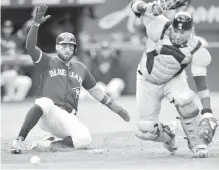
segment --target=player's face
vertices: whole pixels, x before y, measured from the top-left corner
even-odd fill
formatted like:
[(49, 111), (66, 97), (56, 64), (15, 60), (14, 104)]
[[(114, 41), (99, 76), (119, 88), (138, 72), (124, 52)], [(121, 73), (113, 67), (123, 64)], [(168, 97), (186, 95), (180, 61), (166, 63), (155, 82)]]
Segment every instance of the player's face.
[(177, 45), (180, 45), (184, 43), (189, 39), (191, 34), (191, 30), (181, 30), (173, 28), (172, 29), (170, 36), (172, 42)]
[(61, 60), (65, 61), (69, 61), (73, 56), (75, 48), (75, 45), (73, 44), (57, 44), (56, 47), (57, 53)]

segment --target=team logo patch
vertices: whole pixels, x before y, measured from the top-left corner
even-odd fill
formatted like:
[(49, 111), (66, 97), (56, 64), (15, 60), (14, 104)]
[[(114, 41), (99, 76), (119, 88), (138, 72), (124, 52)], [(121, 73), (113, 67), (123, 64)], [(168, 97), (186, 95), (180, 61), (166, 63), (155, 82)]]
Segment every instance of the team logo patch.
[(76, 100), (79, 96), (80, 92), (80, 87), (76, 87), (78, 88), (72, 88), (72, 89), (74, 92), (74, 94), (73, 94)]
[(63, 39), (66, 41), (72, 41), (73, 39), (73, 38), (71, 34), (66, 34), (68, 33), (64, 34), (63, 35)]

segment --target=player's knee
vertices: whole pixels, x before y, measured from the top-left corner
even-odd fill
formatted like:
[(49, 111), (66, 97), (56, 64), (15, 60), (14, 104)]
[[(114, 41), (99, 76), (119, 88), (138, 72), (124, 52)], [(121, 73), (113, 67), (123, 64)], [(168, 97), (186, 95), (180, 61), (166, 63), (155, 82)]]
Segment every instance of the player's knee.
[(159, 142), (167, 142), (171, 141), (171, 136), (165, 132), (164, 133), (163, 126), (161, 123), (158, 123), (150, 121), (140, 121), (138, 125), (138, 129), (141, 130), (137, 132), (136, 135), (139, 138), (143, 140), (149, 140)]
[(141, 120), (138, 124), (137, 126), (140, 131), (144, 133), (149, 133), (147, 132), (151, 133), (155, 133), (156, 131), (156, 124), (158, 124), (151, 121), (143, 121)]
[(186, 90), (178, 94), (175, 98), (176, 105), (177, 103), (179, 106), (183, 106), (189, 103), (193, 100), (194, 100), (195, 96), (195, 93), (191, 90)]
[(41, 107), (43, 111), (44, 114), (47, 114), (49, 111), (54, 105), (53, 101), (49, 98), (43, 97), (41, 98), (39, 98), (35, 100), (35, 104)]
[(198, 107), (195, 101), (195, 94), (194, 92), (190, 90), (191, 91), (185, 91), (179, 94), (175, 99), (175, 101), (176, 107), (180, 115), (184, 118), (189, 118), (196, 117), (198, 115), (199, 111)]
[(76, 138), (74, 136), (73, 139), (73, 143), (75, 148), (78, 149), (83, 149), (87, 148), (87, 147), (91, 142), (91, 135), (89, 134), (85, 135), (87, 136), (83, 135), (85, 136), (80, 136)]

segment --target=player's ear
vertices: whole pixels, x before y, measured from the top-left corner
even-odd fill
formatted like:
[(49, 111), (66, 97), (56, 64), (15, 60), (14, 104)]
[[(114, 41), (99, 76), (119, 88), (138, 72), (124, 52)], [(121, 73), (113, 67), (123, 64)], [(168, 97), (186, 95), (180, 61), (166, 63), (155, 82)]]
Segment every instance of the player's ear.
[(56, 47), (56, 51), (59, 51), (60, 47), (59, 43), (58, 45), (57, 43), (55, 49)]
[(75, 45), (74, 48), (74, 55), (77, 51), (77, 45)]

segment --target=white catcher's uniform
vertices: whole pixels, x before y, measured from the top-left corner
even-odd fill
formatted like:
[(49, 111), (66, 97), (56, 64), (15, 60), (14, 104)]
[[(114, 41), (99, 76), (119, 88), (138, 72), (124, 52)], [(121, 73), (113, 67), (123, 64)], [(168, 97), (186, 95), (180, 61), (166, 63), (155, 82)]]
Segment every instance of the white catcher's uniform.
[(162, 15), (156, 17), (152, 16), (146, 12), (141, 18), (146, 28), (148, 38), (145, 49), (140, 62), (138, 66), (137, 75), (137, 85), (136, 89), (137, 107), (137, 111), (140, 117), (140, 120), (146, 121), (159, 122), (158, 116), (160, 112), (161, 106), (161, 100), (166, 96), (170, 101), (174, 101), (179, 104), (185, 103), (189, 100), (194, 97), (194, 93), (190, 89), (187, 82), (187, 77), (184, 68), (191, 63), (192, 65), (192, 72), (193, 76), (206, 75), (207, 70), (206, 67), (211, 61), (211, 57), (208, 51), (204, 48), (202, 48), (202, 44), (199, 40), (196, 35), (192, 34), (186, 45), (178, 47), (174, 47), (170, 40), (169, 36), (171, 27), (171, 23), (167, 18)]

